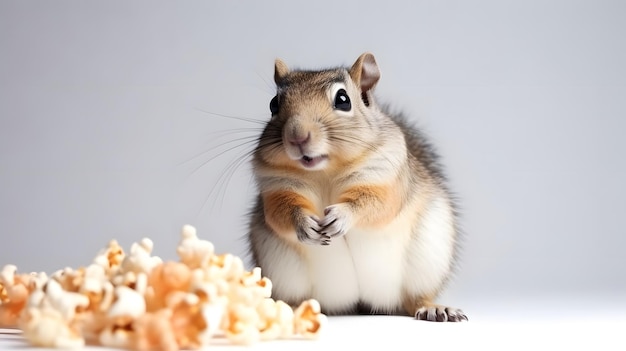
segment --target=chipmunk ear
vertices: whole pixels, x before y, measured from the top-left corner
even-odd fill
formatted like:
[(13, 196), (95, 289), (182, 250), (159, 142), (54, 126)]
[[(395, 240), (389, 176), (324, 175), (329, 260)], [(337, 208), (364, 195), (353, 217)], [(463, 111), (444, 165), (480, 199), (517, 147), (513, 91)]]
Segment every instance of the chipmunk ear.
[(276, 58), (275, 62), (275, 66), (274, 79), (276, 84), (279, 84), (283, 79), (289, 72), (289, 69), (287, 65), (281, 60)]
[(380, 77), (380, 72), (373, 54), (369, 53), (364, 53), (358, 58), (349, 71), (349, 73), (352, 79), (361, 89), (362, 94), (367, 92), (375, 86)]

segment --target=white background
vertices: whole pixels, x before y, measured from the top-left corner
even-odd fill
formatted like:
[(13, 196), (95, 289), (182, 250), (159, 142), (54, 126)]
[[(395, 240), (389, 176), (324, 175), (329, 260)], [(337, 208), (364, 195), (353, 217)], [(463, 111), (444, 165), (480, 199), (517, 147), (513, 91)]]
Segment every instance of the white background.
[[(440, 302), (463, 308), (469, 316), (489, 316), (481, 310), (502, 312), (554, 308), (553, 314), (581, 317), (613, 300), (612, 312), (624, 317), (626, 274), (624, 215), (626, 211), (626, 137), (626, 2), (620, 1), (321, 1), (301, 2), (257, 1), (203, 2), (117, 1), (1, 1), (0, 11), (0, 264), (13, 263), (22, 271), (53, 271), (61, 267), (86, 265), (112, 237), (126, 248), (146, 235), (156, 243), (155, 254), (173, 260), (181, 226), (191, 224), (220, 251), (245, 256), (246, 215), (255, 192), (245, 157), (269, 112), (268, 104), (273, 94), (273, 61), (278, 56), (294, 67), (315, 68), (351, 64), (364, 51), (374, 52), (383, 74), (376, 94), (417, 121), (437, 146), (462, 210), (462, 225), (465, 233), (459, 271)], [(256, 120), (261, 124), (216, 114)]]

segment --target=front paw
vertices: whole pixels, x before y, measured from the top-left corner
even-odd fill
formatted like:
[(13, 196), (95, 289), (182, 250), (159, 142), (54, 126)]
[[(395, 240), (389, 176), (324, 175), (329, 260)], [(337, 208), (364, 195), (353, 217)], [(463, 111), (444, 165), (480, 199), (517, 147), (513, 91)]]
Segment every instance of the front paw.
[(322, 233), (327, 235), (330, 238), (340, 237), (346, 234), (352, 225), (352, 212), (347, 204), (336, 204), (326, 208), (324, 212), (325, 216), (319, 223), (322, 228)]
[(327, 235), (322, 233), (322, 227), (319, 223), (319, 219), (315, 216), (305, 216), (301, 221), (296, 230), (297, 237), (299, 241), (306, 244), (321, 245), (329, 245), (330, 241), (330, 237)]

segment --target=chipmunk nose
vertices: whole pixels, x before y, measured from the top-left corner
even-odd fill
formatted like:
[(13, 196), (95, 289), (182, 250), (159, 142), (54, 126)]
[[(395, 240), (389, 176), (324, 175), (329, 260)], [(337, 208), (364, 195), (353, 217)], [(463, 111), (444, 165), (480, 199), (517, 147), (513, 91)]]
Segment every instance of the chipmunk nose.
[(295, 133), (288, 138), (288, 142), (293, 145), (296, 146), (301, 146), (306, 144), (310, 140), (311, 134), (310, 132), (305, 135), (299, 135)]

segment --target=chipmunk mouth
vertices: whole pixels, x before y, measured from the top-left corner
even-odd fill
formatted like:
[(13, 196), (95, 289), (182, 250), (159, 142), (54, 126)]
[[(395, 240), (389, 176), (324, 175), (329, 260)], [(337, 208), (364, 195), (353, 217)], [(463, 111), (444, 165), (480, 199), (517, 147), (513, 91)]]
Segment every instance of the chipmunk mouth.
[(328, 157), (327, 155), (322, 155), (313, 157), (306, 155), (305, 155), (300, 158), (300, 163), (304, 168), (309, 169), (320, 169), (324, 164)]

